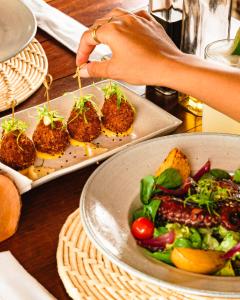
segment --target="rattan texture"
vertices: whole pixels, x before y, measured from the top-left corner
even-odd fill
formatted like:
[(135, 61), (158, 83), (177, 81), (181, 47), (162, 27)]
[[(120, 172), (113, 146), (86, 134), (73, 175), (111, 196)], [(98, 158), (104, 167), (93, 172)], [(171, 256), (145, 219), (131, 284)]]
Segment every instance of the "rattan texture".
[(24, 101), (36, 91), (41, 85), (47, 73), (48, 67), (48, 61), (45, 53), (42, 47), (39, 42), (34, 38), (33, 41), (22, 51), (14, 57), (0, 64), (0, 111), (3, 111), (9, 109), (13, 100), (15, 100), (17, 105)]
[(57, 253), (57, 260), (58, 272), (69, 296), (76, 300), (165, 300), (221, 300), (217, 298), (199, 296), (182, 294), (175, 291), (164, 289), (134, 277), (121, 269), (110, 261), (91, 243), (86, 234), (81, 223), (79, 209), (78, 209), (68, 217), (60, 232)]

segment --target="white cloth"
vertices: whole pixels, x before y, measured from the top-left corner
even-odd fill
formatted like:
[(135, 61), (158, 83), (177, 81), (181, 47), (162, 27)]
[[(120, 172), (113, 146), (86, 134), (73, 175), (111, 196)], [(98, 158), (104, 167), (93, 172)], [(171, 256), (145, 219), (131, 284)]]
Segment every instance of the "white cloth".
[[(88, 28), (74, 19), (55, 8), (49, 5), (43, 0), (22, 0), (23, 3), (28, 6), (31, 11), (32, 11), (36, 18), (38, 27), (42, 29), (68, 48), (75, 53), (77, 52), (78, 46), (82, 35)], [(93, 52), (90, 57), (91, 60), (100, 60), (104, 56), (111, 54), (110, 48), (105, 45), (98, 45)]]
[(9, 250), (4, 252), (0, 252), (0, 300), (52, 300), (56, 299), (35, 279), (27, 272), (13, 256)]

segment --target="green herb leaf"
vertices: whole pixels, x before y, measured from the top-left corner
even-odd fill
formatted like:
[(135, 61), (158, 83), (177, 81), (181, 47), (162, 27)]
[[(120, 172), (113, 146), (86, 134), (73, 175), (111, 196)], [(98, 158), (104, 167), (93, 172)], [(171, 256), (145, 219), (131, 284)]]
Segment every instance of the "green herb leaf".
[(184, 238), (177, 238), (174, 243), (174, 247), (183, 248), (192, 248), (192, 244), (188, 239)]
[(230, 179), (231, 177), (228, 172), (225, 171), (225, 170), (214, 168), (216, 169), (211, 169), (209, 173), (217, 179)]
[(199, 180), (200, 182), (200, 180), (211, 179), (213, 180), (215, 177), (214, 176), (209, 173), (211, 172), (208, 172), (204, 174)]
[(132, 217), (133, 215), (133, 221), (134, 221), (139, 218), (141, 217), (145, 217), (145, 212), (143, 207), (141, 208), (140, 208), (134, 211)]
[(198, 230), (194, 228), (190, 228), (190, 230), (191, 234), (189, 240), (190, 238), (191, 243), (193, 248), (197, 248), (201, 249), (202, 245), (202, 241), (201, 236), (198, 231)]
[(172, 265), (171, 256), (171, 250), (167, 250), (160, 252), (161, 251), (153, 252), (153, 253), (149, 251), (145, 250), (148, 255), (160, 261), (162, 261), (168, 264)]
[(166, 229), (167, 227), (168, 231), (172, 231), (173, 230), (175, 234), (175, 238), (187, 238), (187, 240), (190, 236), (191, 235), (190, 230), (188, 226), (182, 225), (178, 223), (169, 223), (166, 225)]
[(234, 173), (233, 180), (234, 182), (239, 183), (240, 183), (240, 169), (237, 169)]
[(26, 123), (21, 120), (18, 120), (14, 118), (9, 118), (11, 119), (4, 119), (1, 125), (2, 129), (3, 129), (5, 134), (10, 133), (8, 132), (19, 131), (21, 133), (25, 132), (27, 128), (28, 127)]
[(151, 197), (155, 182), (154, 178), (155, 177), (150, 175), (143, 178), (140, 183), (140, 198), (142, 203), (144, 204), (148, 204)]
[(217, 181), (212, 179), (203, 179), (198, 182), (196, 189), (197, 192), (193, 194), (192, 195), (190, 190), (189, 192), (189, 196), (185, 198), (184, 202), (187, 203), (195, 203), (200, 207), (206, 207), (210, 214), (211, 213), (216, 213), (215, 209), (216, 207), (217, 201), (223, 200), (229, 198), (230, 192), (227, 188), (224, 188), (220, 187)]
[[(88, 94), (80, 97), (75, 97), (75, 102), (74, 107), (77, 112), (81, 115), (85, 115), (83, 114), (89, 109), (86, 105), (87, 102), (89, 102), (91, 103), (99, 118), (99, 120), (102, 116), (102, 115), (101, 111), (97, 105), (92, 99), (95, 96), (92, 94)], [(87, 123), (87, 120), (86, 121)]]
[(207, 230), (205, 234), (203, 236), (202, 250), (203, 249), (209, 250), (207, 249), (214, 250), (218, 250), (219, 244), (218, 240), (214, 237), (212, 235), (212, 230), (210, 229), (208, 230)]
[(220, 276), (235, 276), (235, 274), (234, 270), (232, 266), (231, 260), (230, 260), (228, 261), (227, 261), (223, 268), (219, 270), (219, 271), (215, 273), (215, 275)]
[(145, 205), (142, 207), (138, 209), (133, 212), (133, 220), (135, 220), (139, 218), (140, 217), (145, 217), (152, 220), (154, 223), (159, 206), (161, 202), (159, 199), (152, 199), (150, 203)]
[(220, 244), (217, 250), (223, 251), (226, 252), (235, 246), (238, 242), (238, 240), (237, 240), (235, 235), (230, 231), (228, 231), (228, 232), (221, 243)]
[(182, 179), (180, 174), (179, 171), (173, 168), (169, 168), (165, 170), (157, 177), (156, 178), (156, 184), (157, 184), (169, 189), (173, 189), (179, 187), (182, 183)]
[(154, 235), (152, 236), (157, 237), (164, 234), (168, 232), (168, 229), (167, 228), (162, 226), (163, 227), (158, 227), (156, 228), (155, 226), (154, 231)]
[(59, 115), (57, 111), (51, 111), (45, 106), (47, 105), (43, 105), (43, 106), (37, 108), (37, 110), (39, 121), (42, 120), (46, 126), (51, 125), (52, 128), (54, 128), (56, 122), (58, 121), (63, 123), (64, 119), (65, 118), (60, 115)]
[(159, 199), (153, 199), (149, 204), (145, 205), (144, 206), (144, 211), (146, 216), (150, 218), (154, 223), (156, 215), (161, 202)]
[(117, 99), (117, 107), (120, 108), (122, 101), (127, 101), (127, 99), (125, 95), (119, 86), (115, 83), (111, 83), (102, 88), (103, 93), (104, 91), (105, 99), (107, 99), (108, 100), (111, 96), (116, 95)]

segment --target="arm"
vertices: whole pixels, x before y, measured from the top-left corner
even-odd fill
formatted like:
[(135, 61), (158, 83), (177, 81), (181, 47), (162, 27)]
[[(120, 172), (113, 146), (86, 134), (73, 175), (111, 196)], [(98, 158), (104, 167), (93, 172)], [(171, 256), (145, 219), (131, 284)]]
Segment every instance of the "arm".
[[(195, 56), (182, 53), (174, 44), (161, 26), (149, 15), (143, 11), (136, 14), (132, 14), (120, 9), (114, 9), (105, 19), (97, 20), (95, 24), (103, 24), (96, 32), (98, 39), (103, 43), (109, 45), (112, 51), (112, 57), (110, 60), (101, 62), (91, 62), (84, 65), (81, 71), (82, 77), (105, 77), (115, 79), (123, 80), (133, 84), (160, 85), (169, 87), (197, 98), (209, 105), (240, 121), (240, 71), (233, 68), (225, 68), (200, 59)], [(91, 30), (86, 31), (81, 40), (77, 56), (77, 65), (82, 65), (88, 61), (88, 57), (97, 44), (92, 37)], [(109, 16), (113, 17), (108, 24)]]

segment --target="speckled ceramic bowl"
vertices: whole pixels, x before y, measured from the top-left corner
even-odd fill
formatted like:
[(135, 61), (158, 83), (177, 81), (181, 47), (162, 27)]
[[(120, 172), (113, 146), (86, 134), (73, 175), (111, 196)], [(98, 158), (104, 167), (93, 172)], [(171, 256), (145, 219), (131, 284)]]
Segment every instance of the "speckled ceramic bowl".
[(112, 261), (124, 270), (149, 282), (168, 288), (187, 293), (210, 296), (230, 298), (240, 298), (240, 277), (231, 278), (201, 275), (183, 271), (163, 263), (154, 261), (143, 255), (141, 248), (137, 246), (135, 241), (130, 232), (129, 221), (129, 214), (133, 206), (140, 206), (139, 193), (139, 183), (141, 178), (149, 174), (153, 174), (170, 150), (175, 147), (179, 148), (189, 157), (193, 172), (197, 170), (210, 158), (213, 167), (221, 168), (232, 171), (240, 166), (240, 136), (219, 134), (182, 134), (158, 138), (133, 146), (109, 159), (94, 172), (86, 184), (82, 194), (80, 202), (81, 218), (87, 234), (93, 243)]
[(18, 0), (0, 0), (0, 39), (1, 43), (0, 48), (0, 62), (6, 61), (8, 59), (16, 55), (28, 45), (35, 35), (37, 27), (36, 19), (31, 11), (24, 5), (22, 1)]

